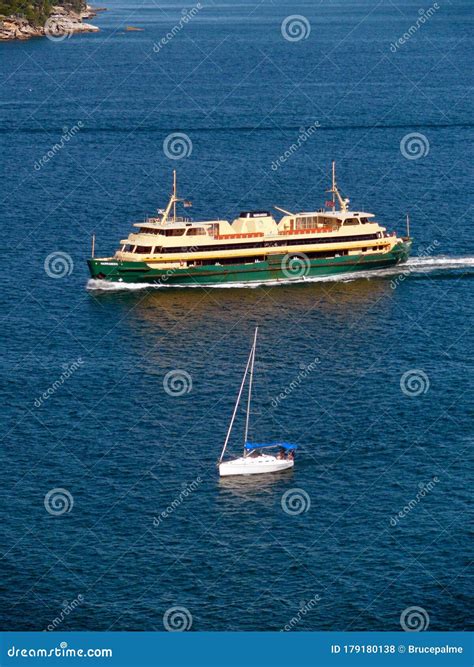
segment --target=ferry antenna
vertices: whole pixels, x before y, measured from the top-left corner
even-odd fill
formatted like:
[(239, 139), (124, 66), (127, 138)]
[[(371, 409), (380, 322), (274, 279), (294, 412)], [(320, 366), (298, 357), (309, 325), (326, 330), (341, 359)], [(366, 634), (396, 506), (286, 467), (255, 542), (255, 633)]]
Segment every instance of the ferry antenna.
[(274, 205), (273, 204), (273, 208), (285, 214), (286, 215), (295, 215), (295, 214), (278, 206)]
[(173, 220), (175, 223), (176, 219), (176, 211), (177, 191), (177, 183), (176, 170), (173, 170)]
[(335, 211), (336, 199), (336, 175), (335, 166), (336, 164), (334, 160), (332, 162), (332, 194), (333, 208)]

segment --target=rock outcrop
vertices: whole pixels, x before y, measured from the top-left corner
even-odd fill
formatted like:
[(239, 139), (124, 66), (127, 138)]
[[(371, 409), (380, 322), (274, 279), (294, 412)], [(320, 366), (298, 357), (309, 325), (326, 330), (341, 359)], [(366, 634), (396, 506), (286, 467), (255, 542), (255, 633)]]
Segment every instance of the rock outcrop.
[(39, 26), (33, 25), (23, 18), (15, 16), (4, 17), (0, 17), (0, 41), (13, 40), (25, 40), (34, 37), (46, 36), (53, 40), (60, 40), (70, 36), (75, 33), (88, 32), (98, 32), (99, 28), (88, 23), (84, 23), (83, 20), (91, 18), (96, 15), (97, 11), (87, 4), (84, 10), (79, 12), (74, 11), (61, 6), (53, 6), (52, 11), (50, 15), (43, 26)]

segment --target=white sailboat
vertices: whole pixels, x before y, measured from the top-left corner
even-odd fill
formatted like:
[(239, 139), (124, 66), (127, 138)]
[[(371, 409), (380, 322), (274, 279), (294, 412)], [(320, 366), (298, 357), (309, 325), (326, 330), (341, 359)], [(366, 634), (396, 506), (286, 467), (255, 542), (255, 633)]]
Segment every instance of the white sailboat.
[[(222, 451), (218, 461), (219, 473), (220, 477), (235, 475), (249, 475), (277, 472), (294, 467), (294, 456), (296, 445), (288, 443), (279, 443), (261, 444), (248, 442), (248, 435), (255, 357), (258, 330), (256, 326), (253, 342), (236, 402)], [(246, 415), (244, 442), (243, 456), (227, 461), (223, 461), (226, 450), (249, 371), (250, 371)], [(278, 448), (279, 452), (275, 455), (262, 452), (269, 448)]]

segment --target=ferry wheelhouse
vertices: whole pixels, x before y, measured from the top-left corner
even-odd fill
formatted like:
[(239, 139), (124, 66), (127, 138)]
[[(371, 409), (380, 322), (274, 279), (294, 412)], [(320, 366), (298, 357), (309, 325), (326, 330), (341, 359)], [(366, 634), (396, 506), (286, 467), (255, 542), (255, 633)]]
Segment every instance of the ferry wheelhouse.
[(138, 229), (120, 242), (120, 247), (113, 256), (98, 258), (93, 256), (88, 261), (91, 276), (95, 281), (138, 283), (147, 283), (156, 285), (199, 286), (252, 282), (263, 283), (298, 281), (313, 277), (386, 268), (408, 260), (412, 241), (409, 235), (401, 237), (389, 232), (375, 220), (373, 213), (349, 209), (349, 199), (342, 197), (336, 184), (335, 167), (333, 162), (332, 197), (319, 211), (293, 212), (274, 206), (284, 216), (277, 222), (269, 211), (243, 211), (231, 224), (226, 220), (203, 220), (198, 222), (177, 215), (177, 204), (191, 205), (177, 196), (176, 171), (173, 180), (173, 190), (166, 209), (158, 211), (158, 215), (133, 225)]

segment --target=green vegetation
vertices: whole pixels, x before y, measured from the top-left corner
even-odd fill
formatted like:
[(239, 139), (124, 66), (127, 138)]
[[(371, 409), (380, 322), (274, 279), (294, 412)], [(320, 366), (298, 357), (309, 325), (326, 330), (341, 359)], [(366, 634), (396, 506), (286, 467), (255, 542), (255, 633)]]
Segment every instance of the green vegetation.
[(24, 18), (34, 25), (43, 25), (50, 14), (53, 6), (60, 5), (78, 11), (82, 9), (86, 3), (82, 0), (0, 0), (0, 15), (8, 16), (15, 15)]

